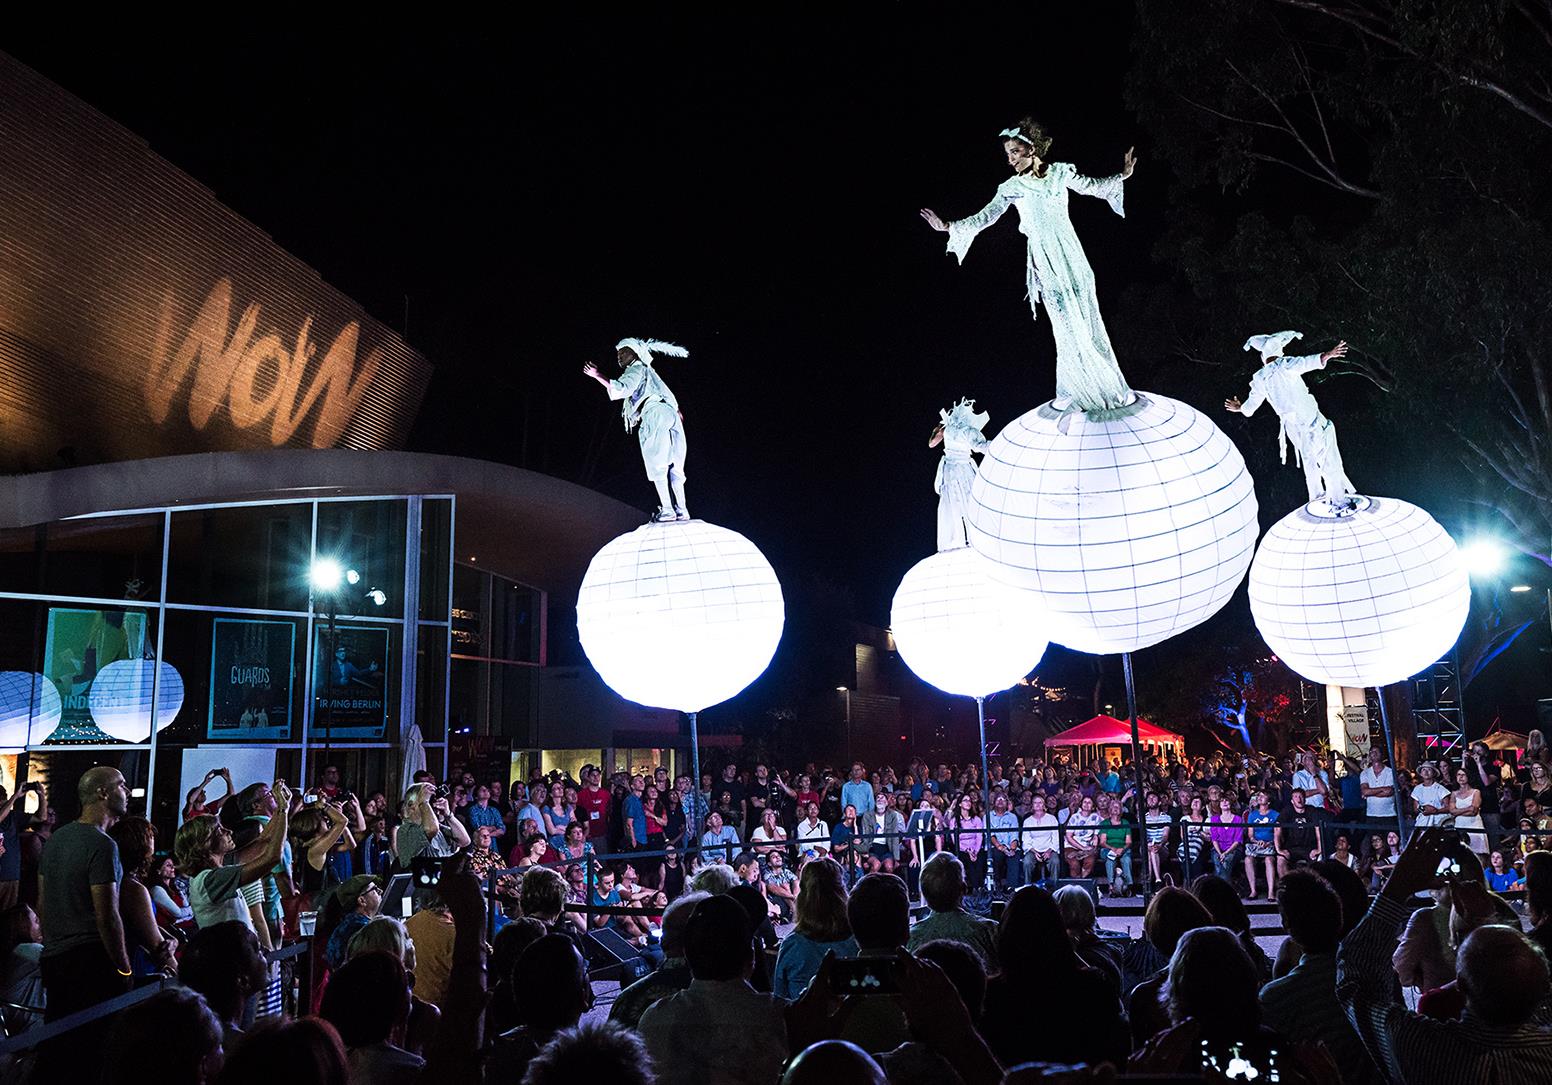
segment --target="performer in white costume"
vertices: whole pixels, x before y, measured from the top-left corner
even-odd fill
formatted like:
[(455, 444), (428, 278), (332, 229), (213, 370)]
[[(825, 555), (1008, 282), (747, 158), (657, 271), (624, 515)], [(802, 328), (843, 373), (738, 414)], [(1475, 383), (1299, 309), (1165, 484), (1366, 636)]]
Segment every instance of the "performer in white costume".
[(971, 455), (986, 451), (987, 441), (982, 432), (989, 419), (988, 412), (974, 413), (974, 400), (962, 399), (952, 409), (940, 411), (940, 424), (935, 428), (929, 441), (929, 447), (944, 446), (944, 457), (940, 460), (933, 488), (940, 497), (938, 509), (938, 551), (944, 551), (968, 546), (965, 518), (970, 506), (970, 491), (978, 468)]
[(622, 371), (619, 379), (609, 380), (591, 362), (585, 365), (582, 372), (605, 388), (611, 400), (621, 400), (625, 430), (637, 432), (646, 473), (656, 488), (660, 506), (653, 521), (690, 520), (684, 493), (686, 441), (682, 415), (675, 397), (653, 366), (654, 353), (675, 357), (688, 357), (688, 350), (665, 341), (625, 338), (617, 344), (617, 361)]
[(1226, 409), (1251, 417), (1263, 402), (1269, 402), (1280, 419), (1279, 446), (1281, 462), (1286, 463), (1287, 444), (1291, 441), (1305, 474), (1309, 502), (1323, 497), (1335, 503), (1357, 492), (1344, 472), (1334, 424), (1322, 414), (1302, 376), (1348, 353), (1345, 341), (1323, 353), (1284, 358), (1282, 351), (1291, 340), (1302, 337), (1300, 332), (1286, 331), (1272, 334), (1254, 336), (1247, 340), (1243, 349), (1260, 351), (1263, 365), (1252, 379), (1249, 399), (1242, 403), (1237, 396), (1224, 401)]
[(1030, 307), (1038, 320), (1038, 304), (1044, 299), (1057, 349), (1056, 406), (1093, 410), (1123, 406), (1135, 398), (1122, 375), (1099, 310), (1093, 273), (1068, 216), (1068, 190), (1103, 198), (1117, 214), (1124, 215), (1122, 182), (1132, 174), (1136, 162), (1132, 150), (1127, 150), (1121, 174), (1099, 179), (1080, 175), (1070, 163), (1042, 161), (1052, 142), (1038, 123), (1028, 118), (1000, 133), (1013, 175), (1000, 185), (992, 201), (975, 216), (947, 223), (929, 208), (919, 212), (933, 229), (949, 233), (948, 248), (961, 262), (976, 234), (998, 220), (1011, 205), (1018, 209), (1021, 231), (1027, 238), (1026, 277)]

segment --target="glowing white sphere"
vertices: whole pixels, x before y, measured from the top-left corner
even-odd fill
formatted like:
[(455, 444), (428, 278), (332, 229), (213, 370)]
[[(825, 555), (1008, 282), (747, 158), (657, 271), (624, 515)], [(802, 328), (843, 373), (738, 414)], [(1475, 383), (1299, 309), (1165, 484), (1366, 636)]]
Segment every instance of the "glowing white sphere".
[(1458, 636), (1469, 610), (1470, 590), (1464, 562), (1451, 536), (1424, 510), (1397, 499), (1360, 497), (1353, 511), (1341, 513), (1322, 501), (1313, 502), (1283, 518), (1266, 533), (1250, 569), (1249, 594), (1254, 621), (1269, 647), (1294, 671), (1312, 682), (1353, 687), (1381, 686), (1413, 676), (1448, 652)]
[[(149, 741), (152, 697), (158, 665), (154, 660), (130, 659), (112, 662), (100, 670), (92, 682), (88, 696), (88, 707), (94, 723), (105, 734), (120, 741), (136, 743)], [(180, 674), (170, 663), (162, 662), (160, 666), (160, 685), (157, 691), (156, 731), (162, 731), (174, 721), (184, 700), (184, 684)]]
[(784, 624), (784, 600), (774, 571), (760, 551), (741, 534), (701, 521), (647, 524), (606, 544), (592, 559), (581, 586), (577, 607), (579, 636), (585, 653), (607, 685), (627, 699), (647, 706), (695, 712), (733, 697), (764, 672), (779, 642)]
[(41, 674), (18, 671), (0, 672), (0, 748), (11, 750), (23, 748), (33, 741), (28, 732), (40, 743), (53, 732), (62, 718), (62, 703), (56, 685)]
[(999, 584), (989, 578), (986, 560), (967, 547), (936, 553), (908, 570), (896, 591), (891, 608), (891, 631), (903, 661), (923, 680), (951, 694), (974, 697), (987, 695), (1010, 687), (1034, 670), (1047, 648), (1046, 622), (1042, 608), (1033, 594)]
[(1098, 654), (1139, 650), (1195, 626), (1216, 613), (1233, 593), (1251, 560), (1258, 527), (1254, 484), (1235, 445), (1207, 417), (1186, 404), (1151, 393), (1139, 393), (1133, 405), (1109, 411), (1061, 413), (1046, 404), (1009, 423), (990, 444), (972, 488), (968, 523), (970, 544), (992, 563), (993, 578), (1037, 593), (1050, 615), (1050, 639), (1071, 648)]

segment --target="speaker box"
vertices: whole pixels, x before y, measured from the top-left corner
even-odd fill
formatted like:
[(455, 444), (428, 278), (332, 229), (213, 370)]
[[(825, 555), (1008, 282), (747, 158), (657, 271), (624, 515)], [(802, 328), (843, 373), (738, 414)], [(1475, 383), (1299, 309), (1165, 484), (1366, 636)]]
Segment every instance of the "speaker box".
[(1053, 892), (1059, 888), (1067, 886), (1078, 886), (1086, 892), (1097, 907), (1099, 901), (1097, 889), (1097, 880), (1093, 878), (1058, 878), (1054, 887), (1050, 887)]
[(636, 947), (612, 930), (600, 929), (587, 932), (585, 936), (586, 957), (590, 972), (611, 971), (616, 973), (622, 986), (627, 985), (652, 971), (651, 963), (644, 958)]

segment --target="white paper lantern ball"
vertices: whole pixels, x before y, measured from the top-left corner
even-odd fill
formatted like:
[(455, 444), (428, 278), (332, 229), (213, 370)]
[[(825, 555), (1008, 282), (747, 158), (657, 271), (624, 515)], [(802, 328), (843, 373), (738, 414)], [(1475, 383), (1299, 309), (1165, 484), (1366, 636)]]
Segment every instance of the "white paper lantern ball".
[(648, 524), (608, 543), (593, 558), (580, 589), (577, 608), (579, 633), (583, 649), (605, 683), (626, 699), (651, 706), (693, 713), (733, 697), (765, 671), (782, 636), (785, 603), (774, 571), (761, 552), (741, 534), (699, 520)]
[(1010, 687), (1036, 668), (1047, 647), (1045, 614), (1036, 597), (990, 579), (985, 560), (969, 547), (936, 553), (908, 570), (896, 591), (891, 608), (891, 631), (902, 659), (920, 678), (947, 693), (978, 698)]
[(992, 563), (993, 578), (1038, 593), (1050, 615), (1052, 641), (1096, 655), (1139, 650), (1196, 626), (1217, 612), (1231, 596), (1251, 561), (1258, 527), (1254, 484), (1235, 445), (1209, 418), (1186, 404), (1151, 393), (1139, 393), (1133, 405), (1108, 411), (1059, 413), (1048, 403), (1009, 423), (990, 444), (972, 488), (968, 523), (970, 544)]
[(62, 717), (62, 701), (54, 683), (41, 674), (18, 671), (0, 672), (0, 748), (12, 750), (23, 748), (31, 741), (42, 742), (56, 729)]
[(1359, 497), (1353, 510), (1337, 510), (1324, 501), (1314, 501), (1277, 522), (1264, 536), (1250, 570), (1249, 595), (1253, 618), (1268, 646), (1295, 672), (1315, 683), (1353, 687), (1381, 686), (1413, 676), (1448, 652), (1457, 639), (1470, 607), (1470, 588), (1466, 569), (1453, 539), (1426, 511), (1397, 499)]
[(144, 659), (129, 659), (112, 662), (100, 670), (92, 682), (88, 696), (88, 707), (94, 723), (105, 735), (124, 742), (141, 743), (149, 740), (153, 685), (160, 667), (160, 685), (157, 689), (156, 731), (162, 731), (174, 721), (184, 700), (184, 684), (180, 674), (171, 664)]

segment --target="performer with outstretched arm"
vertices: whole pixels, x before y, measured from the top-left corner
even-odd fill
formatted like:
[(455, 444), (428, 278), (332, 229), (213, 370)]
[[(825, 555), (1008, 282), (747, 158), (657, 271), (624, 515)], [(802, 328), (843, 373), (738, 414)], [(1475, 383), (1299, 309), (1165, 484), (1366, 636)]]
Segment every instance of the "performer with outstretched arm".
[(1052, 141), (1037, 121), (1027, 118), (1000, 133), (1012, 175), (999, 186), (991, 202), (975, 215), (948, 223), (926, 207), (919, 214), (933, 229), (949, 233), (948, 248), (961, 262), (975, 236), (1000, 218), (1010, 206), (1018, 208), (1021, 232), (1026, 236), (1026, 277), (1030, 307), (1038, 320), (1038, 305), (1043, 299), (1052, 325), (1057, 351), (1056, 406), (1093, 410), (1120, 407), (1135, 397), (1123, 378), (1099, 310), (1093, 273), (1068, 216), (1068, 191), (1103, 197), (1115, 212), (1124, 216), (1122, 182), (1132, 174), (1136, 161), (1132, 150), (1127, 151), (1120, 174), (1098, 179), (1082, 175), (1069, 163), (1044, 161)]
[(1225, 409), (1251, 417), (1263, 402), (1269, 402), (1280, 419), (1279, 444), (1281, 462), (1286, 462), (1287, 444), (1291, 441), (1305, 473), (1309, 502), (1322, 498), (1338, 503), (1356, 492), (1343, 467), (1334, 424), (1321, 413), (1317, 402), (1306, 386), (1303, 376), (1348, 353), (1345, 340), (1324, 353), (1284, 358), (1282, 351), (1291, 340), (1302, 337), (1300, 332), (1288, 331), (1250, 337), (1243, 349), (1260, 351), (1263, 365), (1252, 378), (1249, 400), (1232, 397), (1225, 401)]
[(617, 361), (622, 371), (619, 379), (606, 379), (591, 361), (584, 366), (583, 373), (603, 386), (612, 400), (621, 400), (625, 430), (637, 432), (646, 473), (658, 492), (659, 506), (653, 522), (686, 521), (690, 519), (684, 494), (686, 441), (682, 415), (675, 397), (653, 366), (654, 353), (675, 357), (688, 357), (687, 349), (664, 341), (627, 338), (617, 344)]
[(928, 447), (944, 446), (944, 456), (939, 462), (933, 490), (940, 496), (938, 511), (938, 551), (943, 551), (968, 546), (966, 519), (970, 505), (970, 490), (977, 473), (973, 453), (985, 453), (987, 441), (982, 432), (989, 419), (988, 412), (974, 412), (974, 400), (962, 399), (951, 409), (940, 411), (940, 424), (934, 428)]

